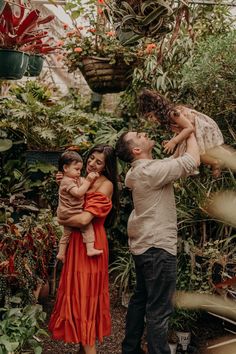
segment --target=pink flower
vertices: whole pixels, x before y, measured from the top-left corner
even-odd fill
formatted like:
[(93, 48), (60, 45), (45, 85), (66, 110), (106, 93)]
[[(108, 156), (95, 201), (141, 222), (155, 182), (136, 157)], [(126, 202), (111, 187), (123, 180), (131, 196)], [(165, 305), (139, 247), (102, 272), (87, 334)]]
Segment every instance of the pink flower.
[(80, 53), (84, 50), (83, 49), (79, 47), (75, 47), (77, 48), (74, 48), (74, 52), (79, 53)]
[(62, 40), (58, 40), (60, 41), (57, 41), (56, 45), (59, 46), (63, 46), (64, 45), (64, 41)]

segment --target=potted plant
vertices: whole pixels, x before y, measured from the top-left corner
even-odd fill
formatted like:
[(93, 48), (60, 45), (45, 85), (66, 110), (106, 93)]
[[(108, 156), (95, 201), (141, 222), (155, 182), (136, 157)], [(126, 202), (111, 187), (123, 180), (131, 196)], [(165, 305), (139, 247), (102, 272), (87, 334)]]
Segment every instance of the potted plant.
[(186, 351), (190, 343), (191, 339), (191, 333), (193, 329), (198, 316), (196, 312), (175, 306), (175, 308), (174, 312), (170, 318), (169, 327), (169, 340), (170, 344), (176, 344), (176, 348), (180, 348), (181, 350)]
[[(82, 4), (81, 0), (67, 3), (65, 8), (74, 20), (77, 15), (83, 24), (78, 26), (78, 19), (73, 30), (69, 30), (63, 38), (61, 43), (63, 48), (65, 49), (64, 58), (70, 72), (80, 69), (88, 84), (92, 91), (97, 92), (101, 94), (119, 92), (127, 88), (130, 82), (130, 78), (135, 64), (140, 58), (140, 46), (129, 48), (122, 46), (116, 35), (114, 27), (107, 21), (104, 14), (105, 8), (104, 4), (102, 0), (98, 3), (94, 0)], [(83, 14), (83, 19), (80, 18)]]
[(45, 59), (45, 55), (54, 51), (59, 48), (52, 43), (52, 38), (49, 38), (45, 40), (39, 39), (34, 43), (29, 45), (25, 48), (29, 53), (29, 58), (28, 65), (26, 71), (24, 75), (32, 77), (39, 76), (42, 70), (44, 61)]
[(110, 11), (112, 19), (116, 26), (120, 39), (123, 44), (133, 44), (137, 41), (137, 36), (142, 37), (147, 37), (152, 38), (159, 42), (161, 42), (169, 32), (173, 31), (173, 37), (171, 43), (177, 36), (182, 18), (185, 18), (188, 25), (189, 25), (189, 11), (187, 3), (180, 3), (180, 4), (169, 1), (153, 0), (112, 0), (105, 2)]
[(22, 78), (26, 70), (28, 64), (29, 56), (25, 46), (31, 44), (47, 36), (47, 31), (40, 29), (41, 26), (53, 20), (54, 16), (49, 16), (45, 18), (41, 18), (39, 10), (26, 11), (25, 7), (19, 2), (20, 11), (18, 16), (13, 11), (10, 4), (6, 2), (5, 6), (0, 16), (0, 60), (1, 64), (0, 69), (0, 79), (13, 80)]
[(57, 246), (57, 242), (61, 234), (61, 230), (48, 210), (41, 210), (39, 214), (24, 215), (16, 224), (11, 217), (12, 209), (1, 203), (1, 207), (6, 209), (5, 220), (0, 229), (1, 240), (0, 247), (0, 301), (6, 304), (10, 297), (20, 293), (24, 304), (35, 303), (37, 300), (37, 290), (40, 284), (46, 284), (49, 279), (49, 268)]

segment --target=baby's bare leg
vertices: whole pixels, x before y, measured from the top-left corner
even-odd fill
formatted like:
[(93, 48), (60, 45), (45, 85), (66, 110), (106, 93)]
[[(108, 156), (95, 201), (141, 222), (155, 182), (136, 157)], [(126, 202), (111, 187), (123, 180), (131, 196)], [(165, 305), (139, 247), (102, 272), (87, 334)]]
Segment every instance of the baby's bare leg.
[(66, 253), (68, 242), (69, 244), (70, 235), (72, 231), (73, 230), (69, 227), (64, 227), (64, 233), (59, 242), (59, 248), (58, 253), (56, 257), (57, 259), (62, 261), (64, 264), (65, 259), (65, 255)]
[(103, 253), (103, 250), (99, 250), (94, 247), (95, 237), (95, 235), (92, 223), (89, 224), (81, 230), (83, 238), (83, 242), (86, 243), (86, 248), (88, 257), (89, 256), (95, 256), (99, 255)]
[(220, 176), (221, 172), (221, 166), (220, 161), (215, 158), (210, 156), (211, 155), (206, 154), (202, 154), (201, 156), (200, 154), (200, 159), (202, 163), (206, 165), (210, 165), (212, 169), (212, 175), (216, 178)]

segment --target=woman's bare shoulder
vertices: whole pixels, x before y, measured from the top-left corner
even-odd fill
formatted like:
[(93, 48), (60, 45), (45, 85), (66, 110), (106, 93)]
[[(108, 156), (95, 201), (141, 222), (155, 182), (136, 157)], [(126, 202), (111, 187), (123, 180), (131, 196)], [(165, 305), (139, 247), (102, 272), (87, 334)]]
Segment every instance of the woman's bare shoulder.
[(113, 185), (111, 181), (106, 178), (101, 182), (101, 183), (97, 190), (97, 192), (103, 193), (105, 195), (110, 198), (112, 196), (113, 190)]

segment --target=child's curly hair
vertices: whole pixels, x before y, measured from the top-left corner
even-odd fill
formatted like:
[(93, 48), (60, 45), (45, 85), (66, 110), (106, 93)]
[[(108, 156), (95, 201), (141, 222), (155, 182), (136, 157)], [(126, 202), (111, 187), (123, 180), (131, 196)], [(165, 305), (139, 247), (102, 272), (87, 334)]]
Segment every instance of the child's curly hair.
[(157, 117), (160, 122), (160, 124), (164, 126), (169, 128), (170, 126), (171, 121), (171, 117), (176, 116), (178, 118), (179, 114), (176, 108), (176, 105), (169, 101), (166, 97), (162, 96), (159, 92), (150, 90), (148, 89), (143, 89), (140, 93), (138, 97), (139, 103), (139, 114), (145, 117), (150, 113), (153, 113)]

